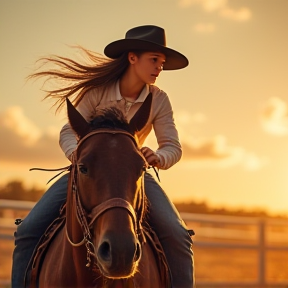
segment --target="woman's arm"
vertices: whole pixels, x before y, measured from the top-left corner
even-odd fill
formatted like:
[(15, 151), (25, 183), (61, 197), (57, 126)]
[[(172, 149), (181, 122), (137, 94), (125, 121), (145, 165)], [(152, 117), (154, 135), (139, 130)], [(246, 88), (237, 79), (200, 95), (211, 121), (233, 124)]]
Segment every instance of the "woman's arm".
[(155, 97), (155, 109), (155, 115), (153, 121), (153, 129), (154, 129), (158, 144), (158, 148), (156, 152), (160, 159), (160, 165), (157, 166), (162, 169), (168, 169), (180, 160), (182, 155), (182, 150), (181, 145), (179, 141), (178, 131), (177, 131), (173, 116), (173, 112), (171, 104), (167, 94), (161, 91), (161, 95)]

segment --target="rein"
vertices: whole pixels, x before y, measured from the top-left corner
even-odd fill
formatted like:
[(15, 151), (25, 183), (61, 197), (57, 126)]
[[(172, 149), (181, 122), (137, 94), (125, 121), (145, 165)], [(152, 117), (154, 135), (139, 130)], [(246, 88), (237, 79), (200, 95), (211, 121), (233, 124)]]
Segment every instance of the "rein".
[(71, 171), (72, 165), (68, 165), (70, 166), (66, 166), (61, 168), (52, 169), (42, 168), (34, 167), (36, 168), (30, 168), (29, 171), (37, 170), (42, 171), (49, 171), (49, 172), (53, 171), (53, 172), (57, 171), (61, 171), (61, 172), (52, 177), (46, 184), (48, 184), (54, 179), (66, 171)]

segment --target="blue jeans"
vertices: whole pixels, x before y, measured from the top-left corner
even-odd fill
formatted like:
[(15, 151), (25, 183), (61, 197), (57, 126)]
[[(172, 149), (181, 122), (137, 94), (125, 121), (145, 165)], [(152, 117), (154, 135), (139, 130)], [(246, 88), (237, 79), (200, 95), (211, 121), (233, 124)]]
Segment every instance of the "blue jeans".
[[(193, 261), (192, 242), (185, 225), (175, 207), (170, 201), (163, 190), (149, 173), (145, 173), (145, 190), (149, 203), (149, 223), (158, 236), (165, 253), (172, 276), (172, 288), (189, 288), (193, 287), (194, 275), (193, 271), (194, 267)], [(12, 288), (23, 288), (25, 272), (33, 252), (41, 236), (52, 222), (59, 214), (60, 207), (66, 200), (68, 178), (70, 174), (65, 174), (49, 188), (23, 221), (18, 227), (15, 233), (15, 247), (13, 255), (12, 274)]]

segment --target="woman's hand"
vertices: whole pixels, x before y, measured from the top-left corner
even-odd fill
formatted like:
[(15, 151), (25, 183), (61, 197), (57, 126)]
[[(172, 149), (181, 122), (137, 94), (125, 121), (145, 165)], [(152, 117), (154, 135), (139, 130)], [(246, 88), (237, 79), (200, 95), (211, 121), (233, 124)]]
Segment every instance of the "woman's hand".
[(141, 150), (142, 153), (149, 165), (159, 168), (160, 164), (160, 159), (159, 157), (154, 151), (147, 147), (142, 147)]

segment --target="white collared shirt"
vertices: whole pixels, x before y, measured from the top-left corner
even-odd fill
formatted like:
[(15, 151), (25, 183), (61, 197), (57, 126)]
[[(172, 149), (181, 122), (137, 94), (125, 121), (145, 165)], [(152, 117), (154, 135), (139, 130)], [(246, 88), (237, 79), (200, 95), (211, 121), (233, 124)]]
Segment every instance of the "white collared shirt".
[[(179, 161), (182, 155), (182, 151), (173, 117), (173, 113), (170, 101), (166, 93), (153, 85), (145, 85), (136, 101), (132, 103), (125, 100), (120, 94), (119, 81), (105, 89), (92, 89), (87, 92), (77, 107), (77, 109), (88, 122), (91, 121), (96, 112), (96, 108), (102, 108), (113, 105), (121, 105), (125, 107), (127, 119), (129, 122), (136, 112), (140, 107), (150, 92), (152, 93), (152, 104), (149, 118), (145, 126), (142, 130), (137, 132), (140, 147), (141, 147), (153, 127), (158, 144), (158, 148), (156, 152), (160, 159), (160, 169), (167, 169)], [(59, 143), (67, 158), (77, 148), (77, 141), (74, 133), (69, 123), (68, 123), (61, 129)]]

